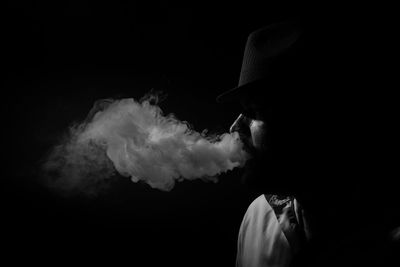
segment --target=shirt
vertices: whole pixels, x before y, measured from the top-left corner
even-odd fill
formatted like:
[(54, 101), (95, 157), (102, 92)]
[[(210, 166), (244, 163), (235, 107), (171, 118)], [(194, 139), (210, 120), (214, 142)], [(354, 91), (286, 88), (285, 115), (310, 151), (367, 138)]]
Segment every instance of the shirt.
[(251, 203), (246, 212), (241, 224), (239, 232), (236, 265), (238, 267), (288, 267), (293, 256), (299, 250), (300, 244), (303, 241), (306, 234), (305, 226), (302, 214), (302, 210), (296, 199), (292, 197), (283, 197), (275, 195), (261, 195)]

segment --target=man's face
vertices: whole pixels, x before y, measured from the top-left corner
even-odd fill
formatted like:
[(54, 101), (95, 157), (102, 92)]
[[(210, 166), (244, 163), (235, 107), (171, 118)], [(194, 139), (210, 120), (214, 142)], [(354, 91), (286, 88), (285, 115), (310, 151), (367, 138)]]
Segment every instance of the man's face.
[(242, 112), (230, 127), (230, 132), (238, 132), (243, 143), (246, 151), (254, 157), (261, 156), (265, 156), (271, 152), (271, 115), (272, 111), (271, 108), (267, 109), (263, 108), (259, 105), (242, 101), (241, 103), (243, 110)]
[[(245, 101), (241, 100), (242, 112), (235, 121), (230, 128), (230, 132), (238, 132), (241, 139), (244, 145), (244, 149), (250, 154), (251, 158), (247, 161), (242, 178), (242, 181), (256, 190), (260, 190), (267, 189), (274, 193), (280, 191), (281, 185), (273, 185), (271, 181), (266, 177), (271, 177), (273, 171), (271, 162), (272, 148), (272, 107), (264, 104), (256, 104), (252, 102)], [(264, 184), (268, 182), (268, 186)]]
[[(303, 179), (297, 179), (297, 174), (303, 168), (302, 159), (300, 156), (301, 146), (300, 138), (305, 135), (299, 129), (300, 123), (296, 113), (293, 112), (294, 108), (288, 108), (288, 105), (278, 105), (274, 102), (274, 120), (272, 120), (272, 105), (268, 105), (267, 103), (255, 104), (257, 100), (247, 101), (242, 100), (241, 103), (243, 110), (230, 128), (230, 132), (238, 132), (241, 139), (244, 145), (244, 149), (252, 156), (246, 163), (242, 177), (242, 181), (253, 189), (264, 193), (285, 194), (297, 194), (308, 186)], [(272, 150), (274, 157), (272, 162)], [(260, 97), (261, 101), (266, 100)]]

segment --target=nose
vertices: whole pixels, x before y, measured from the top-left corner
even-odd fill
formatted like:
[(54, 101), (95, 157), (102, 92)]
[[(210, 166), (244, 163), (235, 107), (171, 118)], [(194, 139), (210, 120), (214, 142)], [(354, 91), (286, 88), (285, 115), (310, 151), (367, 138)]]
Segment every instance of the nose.
[(229, 130), (231, 132), (229, 133), (238, 132), (243, 129), (243, 125), (244, 127), (247, 123), (248, 125), (248, 119), (242, 114), (241, 113), (231, 126)]

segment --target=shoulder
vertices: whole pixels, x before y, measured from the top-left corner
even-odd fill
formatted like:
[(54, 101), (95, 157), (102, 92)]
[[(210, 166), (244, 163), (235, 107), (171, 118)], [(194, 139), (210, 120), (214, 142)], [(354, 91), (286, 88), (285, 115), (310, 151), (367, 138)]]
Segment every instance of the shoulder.
[(262, 194), (252, 201), (252, 203), (250, 204), (248, 209), (254, 209), (256, 208), (269, 206), (268, 203), (268, 202), (265, 195), (263, 194)]
[(258, 216), (264, 214), (272, 209), (265, 196), (266, 195), (261, 195), (252, 201), (252, 202), (248, 207), (246, 212), (245, 214), (245, 218), (250, 216), (251, 217)]
[(252, 246), (261, 242), (261, 244), (266, 235), (267, 229), (270, 228), (271, 222), (276, 221), (274, 213), (272, 208), (267, 201), (264, 195), (260, 195), (250, 204), (244, 216), (240, 227), (239, 234), (239, 243), (246, 244)]
[(268, 266), (286, 266), (291, 257), (289, 244), (281, 228), (274, 211), (270, 204), (269, 204), (265, 195), (261, 195), (250, 203), (239, 230), (238, 243), (238, 249), (237, 258), (238, 266), (263, 266), (267, 263)]
[(253, 200), (251, 204), (249, 205), (245, 214), (243, 218), (241, 227), (243, 231), (244, 230), (249, 228), (260, 228), (260, 229), (266, 226), (266, 221), (269, 221), (270, 217), (271, 219), (273, 214), (273, 210), (272, 208), (265, 197), (265, 195), (260, 195), (260, 196)]
[(269, 211), (276, 210), (274, 211), (279, 210), (286, 206), (290, 205), (291, 207), (294, 203), (294, 198), (290, 196), (274, 195), (267, 195), (263, 194), (259, 196), (254, 200), (252, 202), (249, 206), (246, 212), (246, 215), (257, 214), (261, 214)]

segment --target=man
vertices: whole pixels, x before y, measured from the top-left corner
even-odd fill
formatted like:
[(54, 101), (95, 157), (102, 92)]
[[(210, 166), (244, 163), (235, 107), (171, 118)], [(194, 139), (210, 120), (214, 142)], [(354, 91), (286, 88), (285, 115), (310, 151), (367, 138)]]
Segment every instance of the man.
[[(277, 177), (279, 171), (272, 161), (272, 153), (276, 144), (273, 136), (278, 133), (276, 126), (276, 119), (272, 115), (273, 111), (277, 111), (274, 104), (281, 102), (283, 96), (279, 90), (284, 90), (290, 95), (290, 83), (286, 80), (303, 78), (296, 73), (303, 48), (303, 29), (297, 23), (288, 22), (284, 23), (278, 23), (258, 30), (250, 34), (246, 46), (238, 87), (223, 94), (216, 99), (220, 102), (235, 101), (242, 105), (243, 111), (231, 127), (230, 132), (238, 131), (246, 149), (253, 157), (246, 166), (245, 177), (254, 187), (264, 191), (267, 187), (268, 192), (275, 194), (264, 194), (257, 198), (249, 207), (241, 224), (238, 241), (237, 266), (251, 267), (272, 266), (289, 266), (292, 258), (309, 236), (308, 226), (299, 203), (292, 193), (288, 183), (283, 187), (281, 177)], [(287, 95), (285, 101), (289, 101), (291, 96)], [(287, 102), (282, 107), (288, 108)], [(282, 178), (286, 179), (282, 171)]]
[(356, 266), (387, 265), (387, 259), (381, 245), (385, 242), (381, 237), (385, 235), (384, 223), (370, 214), (378, 213), (380, 219), (384, 217), (384, 210), (378, 206), (376, 201), (370, 201), (371, 191), (361, 192), (359, 185), (362, 180), (355, 175), (354, 169), (344, 169), (350, 165), (346, 153), (351, 153), (351, 149), (341, 152), (343, 140), (337, 133), (343, 130), (343, 124), (338, 123), (341, 102), (334, 96), (335, 92), (332, 88), (337, 86), (340, 78), (331, 58), (336, 54), (318, 32), (318, 27), (311, 28), (294, 22), (273, 23), (248, 35), (238, 87), (224, 93), (216, 98), (219, 103), (232, 102), (240, 103), (243, 110), (229, 130), (238, 132), (248, 152), (252, 155), (252, 159), (247, 162), (244, 173), (245, 181), (257, 192), (262, 193), (249, 206), (240, 226), (237, 251), (237, 267), (285, 266)]

